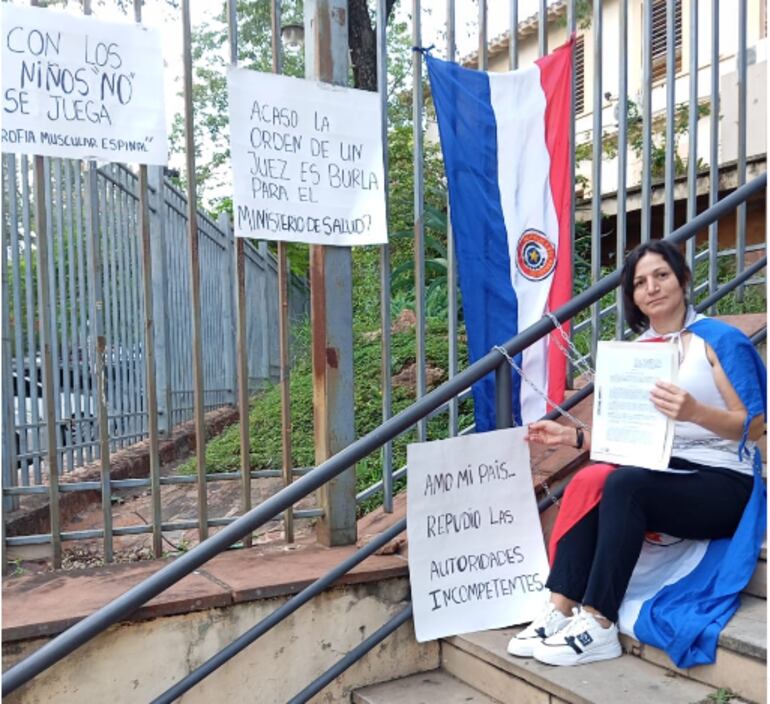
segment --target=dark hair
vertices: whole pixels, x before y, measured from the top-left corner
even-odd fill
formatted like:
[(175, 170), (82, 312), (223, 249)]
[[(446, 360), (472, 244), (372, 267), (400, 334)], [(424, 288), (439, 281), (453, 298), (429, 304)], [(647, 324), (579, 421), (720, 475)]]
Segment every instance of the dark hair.
[(649, 324), (648, 316), (644, 315), (634, 302), (634, 282), (636, 266), (641, 258), (649, 253), (659, 254), (670, 266), (682, 288), (685, 290), (691, 279), (691, 271), (679, 249), (668, 241), (662, 240), (653, 240), (639, 245), (632, 250), (625, 260), (621, 275), (621, 282), (625, 317), (632, 330), (638, 333), (644, 330)]

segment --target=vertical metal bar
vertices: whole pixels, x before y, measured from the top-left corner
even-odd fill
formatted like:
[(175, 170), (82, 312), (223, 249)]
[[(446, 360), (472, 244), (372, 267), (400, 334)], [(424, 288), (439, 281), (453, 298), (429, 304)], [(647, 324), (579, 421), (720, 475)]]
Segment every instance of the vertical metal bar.
[(129, 445), (142, 437), (142, 426), (141, 409), (139, 401), (143, 362), (139, 360), (139, 306), (142, 305), (138, 295), (139, 278), (137, 274), (141, 266), (141, 260), (137, 258), (137, 242), (141, 237), (136, 217), (138, 203), (129, 192), (130, 186), (127, 170), (119, 165), (118, 172), (121, 176), (121, 182), (125, 189), (120, 192), (121, 202), (124, 206), (123, 212), (124, 234), (126, 244), (127, 266), (125, 271), (127, 303), (126, 315), (128, 332), (126, 346), (126, 361), (129, 384), (129, 405), (131, 436)]
[[(18, 484), (16, 453), (16, 441), (14, 415), (14, 403), (11, 354), (12, 345), (10, 319), (11, 307), (9, 297), (8, 259), (11, 254), (11, 219), (4, 219), (2, 230), (2, 251), (0, 262), (1, 292), (4, 303), (0, 316), (2, 320), (2, 347), (1, 351), (2, 373), (2, 488), (9, 488)], [(10, 158), (5, 157), (3, 167), (4, 185), (8, 206), (16, 201), (17, 196), (15, 187), (10, 189), (11, 175), (8, 168), (9, 164), (15, 169)], [(4, 511), (9, 512), (15, 508), (14, 497), (3, 495), (2, 507)], [(22, 396), (24, 383), (23, 376), (17, 376), (16, 383), (17, 395)], [(7, 562), (5, 546), (3, 537), (2, 547), (4, 569)], [(19, 297), (14, 296), (14, 308)]]
[[(738, 54), (737, 58), (738, 80), (738, 152), (737, 177), (738, 189), (746, 183), (747, 157), (747, 0), (738, 0)], [(746, 231), (747, 210), (745, 201), (737, 207), (736, 234), (736, 276), (740, 275), (745, 267)], [(744, 294), (744, 285), (738, 285), (735, 293), (737, 301), (742, 302)]]
[[(235, 254), (237, 322), (236, 330), (238, 401), (240, 428), (241, 507), (244, 514), (251, 509), (250, 443), (249, 428), (249, 389), (246, 302), (246, 265), (243, 238), (235, 237)], [(235, 0), (228, 0), (228, 30), (231, 66), (237, 65), (238, 55), (237, 17), (237, 5)], [(276, 20), (278, 24), (277, 36), (280, 41), (280, 17), (275, 0), (271, 1), (271, 19), (273, 23), (273, 34), (272, 41), (276, 42)], [(243, 540), (244, 547), (252, 546), (252, 535), (248, 534)], [(289, 527), (286, 516), (293, 518), (293, 512), (289, 509), (284, 520), (288, 539)], [(276, 50), (273, 46), (273, 54), (275, 58)]]
[(89, 462), (94, 458), (94, 445), (97, 441), (96, 434), (97, 427), (92, 420), (95, 416), (96, 408), (92, 385), (93, 377), (89, 371), (89, 347), (87, 327), (88, 317), (88, 303), (90, 295), (87, 289), (85, 266), (86, 250), (84, 218), (83, 212), (85, 200), (83, 196), (83, 185), (81, 175), (81, 164), (77, 161), (73, 168), (74, 174), (74, 187), (76, 204), (74, 208), (76, 216), (77, 270), (77, 275), (79, 338), (79, 352), (80, 366), (79, 375), (82, 380), (81, 388), (83, 396), (84, 412), (84, 417), (83, 435), (86, 440), (85, 447), (85, 460)]
[[(74, 252), (74, 242), (75, 234), (72, 198), (72, 181), (71, 164), (69, 160), (63, 160), (63, 186), (59, 189), (66, 211), (64, 248), (61, 254), (61, 267), (65, 268), (66, 296), (69, 306), (69, 311), (66, 305), (63, 311), (63, 327), (68, 329), (68, 344), (65, 348), (65, 358), (69, 366), (70, 401), (71, 413), (68, 423), (70, 443), (78, 446), (82, 445), (81, 432), (82, 398), (79, 365), (78, 333), (76, 315), (77, 308), (75, 286), (76, 274)], [(70, 470), (82, 463), (82, 447), (69, 452)]]
[(67, 357), (71, 360), (72, 392), (75, 401), (71, 429), (75, 433), (70, 435), (77, 447), (75, 452), (71, 459), (70, 469), (83, 464), (83, 421), (85, 409), (83, 403), (82, 377), (80, 373), (80, 364), (81, 348), (79, 342), (77, 314), (78, 310), (76, 286), (75, 241), (76, 237), (73, 196), (73, 182), (72, 165), (70, 160), (64, 162), (65, 183), (64, 198), (67, 209), (67, 257), (69, 313), (69, 324), (71, 335)]
[(169, 295), (169, 260), (166, 249), (166, 239), (169, 234), (166, 225), (166, 213), (165, 190), (162, 167), (152, 167), (148, 172), (148, 181), (155, 191), (154, 201), (155, 214), (151, 216), (151, 259), (153, 263), (152, 269), (154, 334), (156, 352), (155, 379), (157, 395), (157, 416), (159, 437), (168, 437), (172, 428), (171, 411), (171, 346), (170, 329), (173, 312)]
[[(424, 182), (422, 113), (423, 115), (422, 53), (415, 51), (412, 55), (413, 87), (413, 124), (414, 236), (416, 337), (416, 399), (422, 398), (426, 390), (425, 367), (425, 295), (424, 246)], [(412, 0), (413, 13), (412, 42), (414, 46), (422, 46), (421, 15), (421, 0)], [(418, 441), (425, 441), (427, 436), (427, 422), (423, 419), (417, 423)], [(481, 0), (479, 7), (480, 18), (485, 11), (486, 0)], [(479, 61), (483, 63), (485, 52), (479, 51)]]
[[(454, 235), (451, 220), (451, 212), (450, 205), (447, 198), (447, 283), (448, 305), (448, 375), (451, 380), (457, 373), (458, 361), (457, 343), (458, 335), (458, 289), (456, 256)], [(447, 0), (447, 60), (455, 62), (456, 54), (455, 9), (455, 0)], [(456, 396), (450, 400), (448, 409), (449, 425), (448, 431), (450, 438), (457, 435), (459, 422), (458, 417), (458, 404)]]
[[(710, 107), (709, 206), (713, 206), (719, 200), (719, 125), (720, 105), (719, 82), (719, 23), (720, 5), (719, 0), (711, 0), (711, 94)], [(716, 291), (717, 285), (718, 222), (716, 221), (709, 226), (709, 245), (708, 290), (710, 295)], [(709, 312), (714, 313), (716, 307), (712, 307)]]
[[(120, 401), (122, 390), (122, 381), (120, 377), (119, 358), (119, 341), (117, 333), (118, 312), (116, 307), (118, 301), (115, 284), (115, 260), (117, 248), (115, 242), (113, 226), (114, 210), (108, 197), (110, 190), (108, 181), (101, 177), (97, 169), (97, 186), (99, 194), (103, 244), (102, 250), (103, 266), (103, 282), (105, 294), (105, 331), (109, 338), (108, 355), (109, 403), (108, 412), (111, 417), (110, 428), (114, 437), (123, 435), (120, 414)], [(118, 441), (113, 440), (110, 447), (116, 450), (119, 446)]]
[(516, 70), (518, 66), (518, 0), (511, 0), (510, 21), (509, 61), (510, 70)]
[(42, 400), (40, 382), (40, 361), (38, 357), (38, 349), (39, 335), (37, 331), (35, 311), (35, 301), (42, 306), (33, 277), (33, 254), (30, 209), (31, 200), (29, 185), (30, 170), (28, 158), (25, 154), (21, 159), (22, 207), (22, 216), (24, 231), (25, 300), (26, 308), (27, 350), (27, 360), (25, 364), (25, 374), (28, 368), (30, 395), (31, 426), (30, 431), (33, 459), (34, 484), (42, 484), (41, 461), (40, 411)]
[(642, 171), (642, 182), (641, 186), (642, 194), (641, 219), (641, 242), (649, 242), (651, 231), (651, 181), (652, 177), (651, 168), (652, 100), (652, 0), (648, 0), (643, 3), (643, 70), (642, 89), (643, 93), (642, 102), (642, 140), (643, 144)]
[[(689, 8), (690, 12), (689, 38), (690, 44), (689, 66), (690, 76), (689, 84), (688, 127), (688, 182), (687, 221), (692, 220), (697, 214), (697, 199), (698, 129), (699, 109), (698, 86), (698, 0), (690, 0)], [(697, 240), (697, 236), (688, 239), (686, 243), (686, 260), (693, 274), (690, 283), (690, 300), (692, 300), (692, 293), (695, 287), (695, 255)]]
[[(149, 230), (149, 185), (145, 168), (144, 185), (139, 178), (131, 178), (130, 183), (135, 184), (136, 194), (127, 196), (132, 206), (130, 210), (133, 220), (133, 231), (136, 235), (130, 238), (132, 253), (132, 294), (134, 305), (134, 328), (132, 346), (133, 352), (133, 366), (136, 376), (134, 391), (135, 405), (137, 416), (137, 435), (135, 442), (149, 436), (149, 410), (147, 406), (147, 392), (148, 378), (146, 372), (145, 357), (147, 352), (145, 333), (146, 317), (143, 313), (145, 305), (142, 239), (142, 202), (141, 187), (145, 188), (144, 200), (147, 211), (147, 226)], [(125, 171), (127, 179), (131, 174)]]
[[(384, 422), (390, 418), (392, 409), (391, 356), (391, 306), (390, 251), (387, 242), (380, 247), (380, 294), (381, 356), (382, 417)], [(386, 222), (390, 222), (389, 195), (388, 127), (387, 80), (388, 57), (387, 50), (387, 12), (385, 0), (377, 0), (377, 65), (378, 87), (380, 101), (381, 133), (386, 210)], [(393, 459), (392, 442), (388, 441), (383, 447), (382, 456), (383, 495), (383, 510), (390, 514), (393, 509)], [(453, 341), (453, 332), (450, 325), (449, 337), (450, 351), (450, 376), (452, 375), (451, 350)], [(454, 292), (449, 285), (449, 296), (450, 308)]]
[(182, 0), (184, 55), (185, 144), (186, 150), (187, 207), (189, 246), (189, 265), (191, 294), (192, 338), (193, 365), (194, 411), (198, 484), (198, 503), (199, 537), (202, 542), (208, 537), (208, 518), (205, 453), (206, 447), (206, 433), (204, 411), (204, 391), (202, 369), (199, 240), (197, 217), (197, 204), (195, 162), (195, 139), (193, 125), (190, 0)]
[[(7, 191), (9, 195), (10, 241), (12, 264), (14, 335), (14, 345), (15, 351), (14, 368), (16, 375), (16, 406), (15, 427), (18, 440), (18, 453), (26, 456), (29, 451), (28, 436), (27, 399), (31, 398), (26, 386), (34, 384), (34, 377), (24, 358), (24, 321), (22, 311), (22, 304), (20, 250), (18, 210), (17, 159), (13, 154), (4, 155), (6, 166)], [(21, 459), (21, 483), (25, 486), (30, 485), (29, 470), (29, 458)], [(27, 329), (27, 335), (32, 336), (32, 331)], [(19, 503), (15, 500), (14, 507)], [(14, 477), (16, 477), (16, 472), (14, 467)]]
[(675, 88), (675, 16), (676, 0), (666, 0), (666, 125), (665, 166), (664, 187), (665, 195), (664, 218), (664, 237), (668, 236), (674, 229), (674, 193), (675, 177), (674, 128), (676, 107)]
[[(278, 241), (278, 249), (277, 278), (278, 282), (279, 330), (279, 353), (281, 400), (282, 473), (285, 487), (291, 484), (293, 479), (292, 469), (291, 430), (292, 426), (291, 415), (289, 347), (289, 307), (287, 242)], [(271, 0), (272, 35), (272, 68), (274, 73), (280, 74), (282, 70), (281, 39), (281, 13), (277, 0)], [(284, 511), (284, 524), (285, 538), (288, 543), (294, 542), (293, 507)]]
[(541, 57), (548, 53), (548, 39), (547, 35), (548, 31), (548, 21), (547, 0), (540, 0), (539, 4), (538, 23), (538, 56)]
[[(73, 415), (69, 362), (70, 356), (67, 320), (66, 255), (66, 239), (64, 228), (64, 190), (62, 184), (62, 168), (61, 159), (54, 159), (53, 164), (54, 178), (56, 186), (56, 232), (54, 240), (55, 246), (51, 248), (51, 255), (54, 260), (58, 282), (58, 325), (54, 323), (54, 333), (60, 328), (59, 351), (59, 364), (57, 368), (57, 375), (60, 379), (59, 407), (62, 415), (60, 429), (57, 433), (57, 439), (61, 440), (61, 449), (59, 453), (59, 465), (63, 473), (67, 466), (72, 470), (74, 457), (71, 448), (73, 441), (71, 430), (71, 422)], [(65, 465), (65, 450), (67, 461)]]
[(235, 248), (229, 215), (223, 212), (219, 214), (217, 225), (223, 234), (221, 258), (221, 276), (220, 281), (226, 282), (224, 288), (218, 289), (223, 299), (222, 343), (224, 350), (224, 358), (221, 368), (222, 379), (220, 388), (226, 389), (224, 403), (235, 406), (237, 402), (237, 378), (236, 319), (237, 315), (235, 263)]
[(512, 406), (512, 381), (511, 376), (512, 370), (507, 360), (503, 360), (495, 369), (495, 401), (496, 425), (497, 429), (509, 428), (514, 426)]
[[(596, 283), (601, 275), (601, 189), (602, 151), (602, 112), (603, 104), (602, 71), (602, 4), (596, 1), (593, 5), (593, 18), (592, 22), (593, 40), (593, 123), (592, 176), (592, 226), (591, 271), (592, 283)], [(591, 306), (592, 333), (591, 350), (595, 360), (598, 340), (601, 334), (600, 303), (596, 302)]]
[(487, 37), (488, 23), (487, 0), (479, 0), (478, 17), (478, 69), (482, 71), (486, 71), (488, 67), (488, 44)]
[[(628, 72), (628, 53), (627, 49), (628, 33), (628, 0), (620, 0), (619, 13), (619, 39), (620, 54), (619, 58), (618, 121), (618, 161), (617, 212), (616, 228), (617, 232), (616, 247), (616, 268), (621, 269), (624, 263), (627, 238), (626, 190), (627, 184), (627, 120)], [(616, 288), (616, 328), (615, 335), (618, 340), (624, 339), (625, 324), (623, 306), (623, 299), (620, 291)]]
[[(103, 549), (105, 562), (111, 562), (113, 558), (112, 518), (110, 476), (110, 449), (108, 423), (106, 366), (106, 329), (104, 315), (108, 312), (105, 304), (103, 287), (106, 274), (102, 269), (105, 261), (102, 256), (102, 250), (108, 248), (106, 221), (103, 242), (100, 233), (98, 171), (95, 161), (89, 161), (86, 174), (87, 196), (87, 252), (89, 276), (91, 281), (89, 302), (92, 340), (95, 364), (97, 418), (99, 429), (99, 449), (101, 472), (101, 483), (104, 541)], [(91, 14), (91, 0), (84, 0), (83, 8), (86, 15)], [(114, 395), (114, 383), (109, 390)]]
[[(313, 368), (316, 459), (319, 463), (348, 445), (354, 438), (353, 368), (351, 262), (350, 247), (329, 247), (314, 245), (311, 249), (311, 293), (313, 340)], [(347, 0), (307, 0), (305, 4), (305, 34), (306, 76), (344, 86), (348, 81), (349, 63)], [(318, 490), (319, 501), (325, 514), (316, 526), (317, 539), (325, 545), (351, 544), (356, 538), (355, 503), (355, 468), (351, 467)]]
[[(103, 305), (105, 320), (104, 330), (105, 338), (105, 367), (107, 375), (106, 389), (108, 396), (107, 412), (108, 426), (113, 435), (121, 435), (117, 414), (120, 389), (120, 382), (115, 351), (116, 340), (115, 323), (116, 313), (114, 309), (116, 298), (111, 280), (113, 269), (112, 263), (115, 249), (111, 235), (111, 222), (109, 202), (107, 198), (108, 187), (105, 179), (101, 178), (98, 170), (95, 165), (94, 187), (97, 194), (101, 228), (101, 250), (102, 270), (101, 275), (104, 297)], [(117, 442), (113, 441), (108, 445), (112, 449), (117, 449)], [(109, 347), (107, 343), (107, 336), (109, 336)]]
[[(141, 250), (144, 326), (144, 339), (143, 360), (146, 372), (146, 401), (145, 405), (148, 419), (150, 462), (150, 475), (152, 506), (153, 552), (156, 558), (162, 556), (161, 503), (159, 443), (159, 434), (157, 410), (157, 391), (155, 375), (154, 306), (153, 295), (153, 270), (149, 200), (150, 196), (147, 164), (140, 164), (139, 169), (139, 177), (138, 186)], [(135, 22), (141, 24), (142, 0), (134, 0), (134, 14)]]
[[(87, 196), (87, 255), (90, 284), (89, 289), (89, 316), (91, 323), (91, 345), (93, 350), (97, 420), (99, 431), (99, 451), (101, 475), (102, 507), (104, 530), (104, 562), (111, 562), (113, 558), (110, 474), (110, 451), (107, 394), (106, 329), (104, 316), (108, 310), (104, 296), (104, 284), (106, 272), (104, 268), (106, 254), (102, 252), (109, 246), (105, 221), (104, 237), (100, 237), (100, 233), (98, 173), (96, 163), (92, 161), (88, 163), (86, 176)], [(114, 383), (111, 377), (110, 394), (115, 395)]]
[[(38, 283), (42, 302), (49, 307), (50, 317), (50, 348), (52, 368), (52, 388), (54, 401), (52, 409), (49, 405), (45, 410), (46, 418), (46, 427), (50, 422), (53, 426), (53, 435), (57, 460), (57, 471), (60, 471), (63, 463), (63, 456), (60, 444), (61, 397), (60, 384), (61, 369), (59, 349), (58, 322), (56, 298), (57, 269), (55, 259), (55, 252), (56, 242), (54, 232), (54, 214), (49, 211), (53, 209), (53, 196), (51, 166), (51, 159), (43, 159), (43, 189), (45, 200), (45, 222), (47, 238), (47, 254), (46, 263), (49, 295), (45, 296), (42, 286), (42, 278)], [(41, 326), (43, 321), (41, 316)]]
[(34, 184), (35, 226), (37, 239), (38, 275), (41, 297), (39, 302), (40, 330), (41, 343), (46, 437), (46, 468), (48, 472), (50, 525), (53, 556), (52, 560), (54, 568), (59, 568), (61, 564), (60, 510), (59, 503), (59, 473), (57, 453), (56, 412), (52, 347), (54, 343), (52, 336), (54, 322), (52, 314), (49, 264), (49, 236), (47, 218), (45, 184), (46, 176), (43, 156), (34, 156)]
[[(128, 242), (129, 238), (122, 192), (118, 185), (111, 185), (113, 209), (114, 227), (113, 233), (117, 247), (117, 290), (119, 294), (118, 310), (119, 314), (119, 338), (118, 357), (123, 385), (121, 397), (122, 435), (127, 436), (131, 430), (131, 380), (129, 372), (129, 350), (130, 308), (128, 298), (128, 290), (130, 275), (128, 260)], [(118, 169), (116, 164), (111, 164), (110, 168), (113, 178), (118, 179)], [(129, 439), (124, 439), (122, 443), (124, 447), (129, 444)]]

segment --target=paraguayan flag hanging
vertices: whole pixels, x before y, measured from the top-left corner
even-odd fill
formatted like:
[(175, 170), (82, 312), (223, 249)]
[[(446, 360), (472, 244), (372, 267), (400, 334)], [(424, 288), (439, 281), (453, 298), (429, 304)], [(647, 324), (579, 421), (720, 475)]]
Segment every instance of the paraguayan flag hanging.
[[(471, 363), (566, 302), (571, 297), (570, 224), (571, 186), (569, 159), (572, 54), (574, 41), (569, 42), (528, 68), (506, 73), (481, 72), (440, 60), (425, 53), (438, 122), (448, 184), (451, 214)], [(557, 404), (563, 399), (567, 361), (561, 349), (549, 340), (560, 331), (553, 332), (515, 358), (527, 378)], [(519, 424), (536, 420), (546, 412), (546, 402), (514, 373), (512, 380), (514, 420)], [(473, 386), (477, 432), (495, 429), (494, 381), (491, 374)]]

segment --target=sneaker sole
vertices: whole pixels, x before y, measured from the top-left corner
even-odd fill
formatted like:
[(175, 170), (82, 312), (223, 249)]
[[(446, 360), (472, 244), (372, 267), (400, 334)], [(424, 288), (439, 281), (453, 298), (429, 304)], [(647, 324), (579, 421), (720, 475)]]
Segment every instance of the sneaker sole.
[(543, 641), (538, 638), (532, 638), (530, 639), (513, 639), (509, 644), (507, 648), (508, 654), (518, 657), (532, 657), (535, 646)]
[(613, 659), (622, 655), (622, 649), (618, 641), (608, 645), (601, 649), (594, 649), (590, 652), (578, 654), (573, 651), (566, 652), (562, 650), (562, 646), (558, 646), (560, 651), (553, 650), (549, 651), (550, 646), (544, 646), (539, 648), (537, 652), (533, 652), (533, 657), (540, 662), (551, 665), (558, 666), (571, 666), (585, 664), (592, 662), (603, 660)]

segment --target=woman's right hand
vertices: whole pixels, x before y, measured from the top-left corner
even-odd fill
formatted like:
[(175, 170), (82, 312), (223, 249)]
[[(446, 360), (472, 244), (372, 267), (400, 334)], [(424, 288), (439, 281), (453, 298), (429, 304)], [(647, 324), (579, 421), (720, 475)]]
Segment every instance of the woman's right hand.
[(551, 420), (543, 420), (529, 424), (528, 429), (528, 433), (525, 439), (529, 442), (533, 442), (548, 446), (565, 445), (575, 447), (576, 435), (574, 428), (567, 426), (561, 425)]

